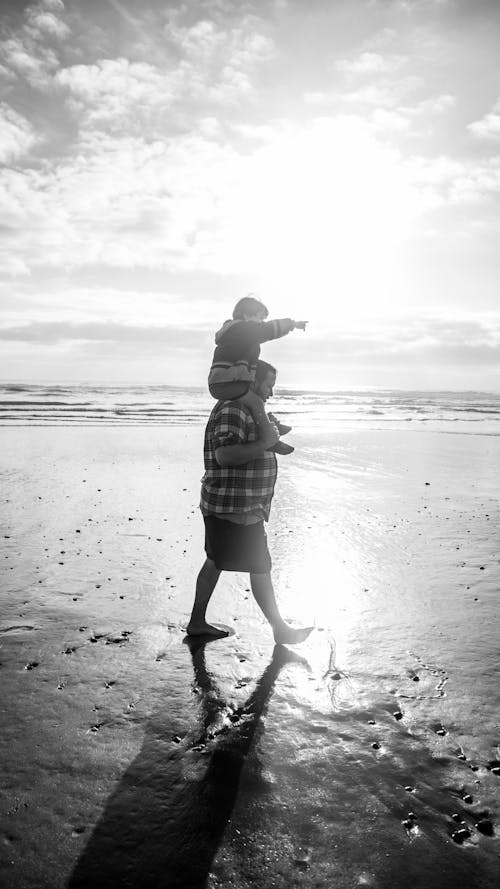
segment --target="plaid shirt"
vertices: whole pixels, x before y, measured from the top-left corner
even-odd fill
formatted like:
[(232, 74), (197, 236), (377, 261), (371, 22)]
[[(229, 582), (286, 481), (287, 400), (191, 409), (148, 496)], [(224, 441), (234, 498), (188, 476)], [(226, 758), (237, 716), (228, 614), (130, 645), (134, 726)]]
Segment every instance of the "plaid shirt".
[(274, 452), (266, 451), (259, 457), (247, 463), (232, 467), (220, 467), (215, 458), (215, 450), (221, 446), (252, 443), (258, 439), (258, 430), (248, 408), (236, 401), (219, 401), (212, 410), (205, 430), (204, 447), (204, 457), (205, 473), (202, 479), (200, 508), (203, 515), (251, 514), (268, 521), (277, 473), (277, 464)]

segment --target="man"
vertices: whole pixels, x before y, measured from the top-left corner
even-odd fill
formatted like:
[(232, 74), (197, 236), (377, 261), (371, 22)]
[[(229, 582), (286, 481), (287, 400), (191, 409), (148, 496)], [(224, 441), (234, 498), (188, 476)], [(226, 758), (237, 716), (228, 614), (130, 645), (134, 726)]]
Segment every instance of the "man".
[[(205, 473), (202, 482), (200, 507), (204, 518), (206, 560), (198, 575), (194, 605), (187, 629), (189, 635), (226, 636), (227, 632), (207, 623), (206, 610), (222, 570), (249, 572), (252, 593), (272, 629), (275, 642), (279, 644), (293, 644), (301, 642), (308, 636), (313, 627), (293, 629), (281, 617), (276, 601), (270, 573), (272, 565), (263, 522), (268, 521), (277, 473), (276, 455), (268, 449), (280, 439), (276, 427), (271, 425), (261, 438), (249, 408), (239, 400), (217, 402), (211, 413), (205, 431), (204, 451)], [(272, 395), (276, 379), (276, 369), (266, 362), (258, 361), (254, 386), (256, 392), (264, 402)]]

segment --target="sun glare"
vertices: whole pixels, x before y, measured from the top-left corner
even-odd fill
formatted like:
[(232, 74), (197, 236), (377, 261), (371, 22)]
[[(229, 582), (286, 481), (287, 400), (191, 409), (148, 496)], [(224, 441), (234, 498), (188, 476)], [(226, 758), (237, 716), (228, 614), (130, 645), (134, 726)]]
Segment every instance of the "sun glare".
[(351, 119), (336, 121), (322, 120), (299, 131), (286, 132), (246, 159), (242, 178), (226, 203), (224, 244), (234, 261), (260, 275), (261, 291), (282, 294), (288, 306), (295, 301), (303, 305), (306, 291), (310, 311), (324, 314), (326, 306), (334, 319), (371, 308), (382, 307), (387, 298), (386, 285), (391, 263), (398, 245), (409, 232), (417, 210), (417, 200), (397, 152), (382, 145), (366, 127)]

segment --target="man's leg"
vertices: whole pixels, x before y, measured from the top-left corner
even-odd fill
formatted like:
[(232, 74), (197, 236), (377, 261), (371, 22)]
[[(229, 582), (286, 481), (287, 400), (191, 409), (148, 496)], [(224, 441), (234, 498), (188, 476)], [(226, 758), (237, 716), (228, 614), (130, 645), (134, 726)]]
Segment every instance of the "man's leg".
[(301, 628), (295, 629), (291, 627), (282, 619), (277, 605), (273, 586), (270, 573), (251, 573), (250, 577), (252, 592), (257, 603), (271, 626), (274, 635), (274, 639), (277, 644), (295, 644), (304, 641), (313, 629), (313, 627)]
[(211, 625), (206, 622), (206, 610), (220, 575), (220, 571), (212, 560), (207, 558), (200, 571), (197, 580), (196, 586), (195, 599), (189, 623), (186, 629), (188, 635), (208, 635), (220, 637), (228, 635), (228, 633)]

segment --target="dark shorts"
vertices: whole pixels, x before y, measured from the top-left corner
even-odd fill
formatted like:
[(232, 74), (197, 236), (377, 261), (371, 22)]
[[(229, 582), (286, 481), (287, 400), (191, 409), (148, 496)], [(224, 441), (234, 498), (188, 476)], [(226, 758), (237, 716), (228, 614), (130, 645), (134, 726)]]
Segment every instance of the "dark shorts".
[(263, 522), (259, 522), (247, 525), (239, 524), (210, 515), (204, 516), (205, 530), (205, 550), (207, 557), (213, 561), (219, 570), (255, 573), (267, 573), (271, 571), (272, 564)]

